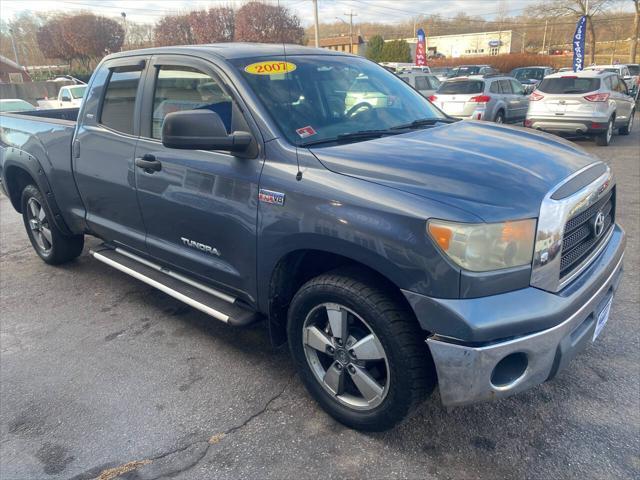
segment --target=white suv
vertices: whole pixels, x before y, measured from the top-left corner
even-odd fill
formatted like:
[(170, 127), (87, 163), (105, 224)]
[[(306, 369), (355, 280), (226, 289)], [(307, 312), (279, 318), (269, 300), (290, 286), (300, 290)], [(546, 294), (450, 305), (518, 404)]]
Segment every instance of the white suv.
[(526, 127), (562, 134), (577, 134), (594, 136), (598, 145), (605, 146), (610, 144), (615, 128), (622, 135), (627, 135), (632, 128), (635, 109), (635, 102), (622, 78), (617, 74), (603, 70), (586, 70), (581, 72), (565, 72), (553, 74), (546, 77), (529, 97), (530, 103), (525, 123)]

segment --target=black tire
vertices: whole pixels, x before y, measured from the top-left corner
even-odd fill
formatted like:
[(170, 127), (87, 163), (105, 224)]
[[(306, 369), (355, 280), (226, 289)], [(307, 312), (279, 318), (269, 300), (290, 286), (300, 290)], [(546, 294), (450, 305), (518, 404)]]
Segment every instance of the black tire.
[[(84, 235), (78, 235), (67, 236), (63, 234), (52, 220), (53, 216), (43, 196), (36, 186), (28, 185), (23, 189), (21, 200), (22, 214), (25, 227), (33, 248), (43, 261), (48, 264), (55, 265), (66, 263), (76, 258), (81, 254), (84, 244)], [(32, 205), (41, 207), (41, 215), (33, 215)]]
[[(389, 289), (364, 279), (355, 271), (339, 270), (314, 278), (303, 285), (293, 298), (288, 313), (288, 338), (290, 350), (300, 376), (306, 388), (326, 412), (342, 423), (352, 428), (369, 431), (380, 431), (389, 429), (406, 417), (415, 407), (431, 393), (436, 383), (435, 367), (425, 342), (425, 332), (421, 330), (412, 313), (399, 299), (388, 293)], [(380, 404), (368, 410), (358, 410), (345, 405), (326, 389), (311, 368), (305, 352), (308, 347), (303, 344), (303, 333), (307, 317), (326, 303), (338, 304), (355, 313), (364, 320), (369, 328), (379, 340), (386, 356), (388, 371), (385, 384), (386, 394)], [(344, 366), (345, 375), (349, 372)]]
[(494, 117), (494, 122), (500, 124), (504, 124), (505, 122), (505, 115), (503, 111), (501, 110), (499, 110), (496, 114), (495, 119)]
[(613, 137), (613, 133), (615, 118), (610, 118), (607, 126), (607, 130), (600, 134), (595, 137), (595, 141), (598, 146), (609, 146)]
[(629, 135), (632, 129), (634, 120), (635, 110), (632, 110), (630, 115), (629, 120), (626, 126), (622, 127), (618, 130), (619, 135)]

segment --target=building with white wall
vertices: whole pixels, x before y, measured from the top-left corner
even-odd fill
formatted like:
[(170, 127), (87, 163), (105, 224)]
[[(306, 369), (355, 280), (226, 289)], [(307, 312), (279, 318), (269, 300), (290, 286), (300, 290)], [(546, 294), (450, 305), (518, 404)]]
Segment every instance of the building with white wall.
[[(520, 53), (523, 48), (524, 35), (511, 30), (436, 36), (429, 36), (427, 31), (426, 42), (427, 50), (430, 56), (438, 53), (450, 58), (468, 57), (514, 53)], [(410, 45), (411, 49), (412, 58), (415, 59), (415, 50), (417, 42), (417, 38), (406, 38), (405, 41)]]

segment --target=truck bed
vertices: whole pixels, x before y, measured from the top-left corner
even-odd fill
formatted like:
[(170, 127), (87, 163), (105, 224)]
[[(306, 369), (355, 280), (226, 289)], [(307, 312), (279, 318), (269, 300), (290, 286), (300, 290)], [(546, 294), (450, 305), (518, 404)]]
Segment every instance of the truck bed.
[[(39, 169), (43, 171), (55, 199), (60, 205), (65, 207), (60, 213), (69, 227), (75, 230), (84, 222), (84, 209), (72, 174), (72, 144), (79, 108), (66, 108), (62, 109), (36, 110), (17, 113), (0, 113), (0, 174), (11, 165), (24, 167), (34, 179)], [(29, 157), (22, 153), (28, 153)]]

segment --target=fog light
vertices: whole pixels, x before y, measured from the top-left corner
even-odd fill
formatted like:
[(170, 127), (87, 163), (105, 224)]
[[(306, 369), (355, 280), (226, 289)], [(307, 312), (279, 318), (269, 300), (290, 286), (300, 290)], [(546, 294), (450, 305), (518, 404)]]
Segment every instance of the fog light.
[(493, 386), (500, 388), (506, 387), (512, 384), (524, 374), (528, 365), (528, 359), (527, 354), (520, 352), (510, 354), (505, 357), (495, 366), (491, 376), (491, 382)]

